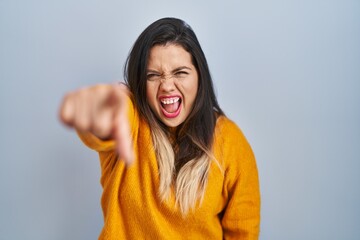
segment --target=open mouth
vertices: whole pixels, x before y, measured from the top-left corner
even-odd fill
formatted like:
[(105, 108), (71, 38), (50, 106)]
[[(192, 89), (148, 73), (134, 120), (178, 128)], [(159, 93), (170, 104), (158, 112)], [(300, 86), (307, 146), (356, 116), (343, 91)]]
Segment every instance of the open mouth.
[(164, 97), (160, 99), (161, 107), (162, 107), (161, 109), (166, 118), (173, 118), (178, 116), (181, 110), (181, 98), (176, 96), (177, 97)]

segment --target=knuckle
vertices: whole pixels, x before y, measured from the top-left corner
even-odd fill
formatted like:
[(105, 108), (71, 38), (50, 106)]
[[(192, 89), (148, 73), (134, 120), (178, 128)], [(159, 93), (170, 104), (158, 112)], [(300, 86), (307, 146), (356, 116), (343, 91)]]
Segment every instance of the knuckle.
[(76, 127), (77, 128), (81, 130), (86, 131), (90, 129), (90, 122), (88, 118), (86, 117), (77, 117), (75, 121)]
[(105, 138), (109, 136), (111, 131), (111, 129), (109, 125), (104, 123), (105, 122), (98, 119), (98, 120), (93, 122), (95, 123), (92, 126), (93, 132), (96, 133), (94, 134), (102, 138)]

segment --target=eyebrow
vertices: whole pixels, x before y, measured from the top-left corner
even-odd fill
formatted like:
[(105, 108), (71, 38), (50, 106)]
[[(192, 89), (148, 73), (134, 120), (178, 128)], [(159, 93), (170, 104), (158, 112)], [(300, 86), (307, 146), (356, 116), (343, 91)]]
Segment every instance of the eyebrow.
[[(174, 73), (178, 71), (180, 71), (186, 69), (191, 71), (192, 69), (192, 68), (185, 66), (182, 66), (178, 67), (172, 70), (171, 72)], [(147, 69), (147, 72), (151, 72), (158, 73), (158, 71), (151, 69)]]
[(183, 66), (176, 68), (173, 70), (172, 71), (173, 73), (181, 70), (187, 69), (188, 70), (193, 70), (189, 67)]

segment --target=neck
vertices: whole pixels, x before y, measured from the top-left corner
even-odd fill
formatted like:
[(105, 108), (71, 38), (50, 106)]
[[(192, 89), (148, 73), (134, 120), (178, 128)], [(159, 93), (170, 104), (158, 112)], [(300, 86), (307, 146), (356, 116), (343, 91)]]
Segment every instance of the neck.
[(168, 127), (168, 130), (171, 135), (175, 135), (176, 133), (177, 127)]

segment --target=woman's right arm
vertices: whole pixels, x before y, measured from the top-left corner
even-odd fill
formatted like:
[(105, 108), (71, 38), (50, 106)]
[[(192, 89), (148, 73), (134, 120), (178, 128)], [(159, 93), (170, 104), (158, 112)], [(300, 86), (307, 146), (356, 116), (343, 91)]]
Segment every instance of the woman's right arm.
[(62, 122), (68, 126), (76, 129), (80, 131), (86, 131), (91, 133), (101, 139), (114, 139), (116, 143), (116, 147), (120, 158), (128, 164), (133, 161), (132, 142), (129, 121), (127, 117), (127, 112), (128, 108), (127, 101), (130, 95), (128, 88), (122, 84), (114, 84), (112, 85), (100, 84), (93, 86), (80, 89), (66, 94), (61, 105), (59, 115)]

